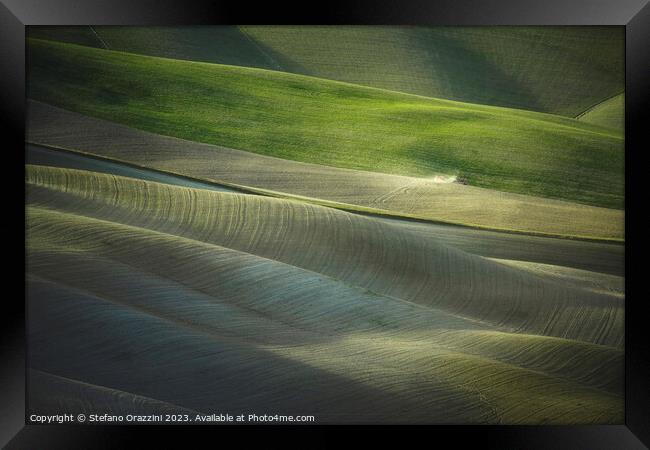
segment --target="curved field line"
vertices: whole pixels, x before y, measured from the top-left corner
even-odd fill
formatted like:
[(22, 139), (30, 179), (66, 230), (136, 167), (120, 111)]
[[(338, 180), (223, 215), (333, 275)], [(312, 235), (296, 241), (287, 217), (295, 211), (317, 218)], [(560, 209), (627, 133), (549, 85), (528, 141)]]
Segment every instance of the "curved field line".
[[(344, 335), (334, 339), (303, 342), (298, 334), (292, 345), (252, 345), (246, 334), (256, 332), (246, 326), (240, 329), (241, 339), (226, 339), (140, 312), (115, 306), (88, 295), (35, 279), (31, 284), (32, 332), (33, 346), (32, 365), (133, 391), (198, 410), (209, 411), (217, 405), (228, 410), (278, 408), (284, 405), (305, 411), (306, 404), (290, 394), (297, 389), (304, 396), (308, 385), (317, 385), (307, 396), (321, 420), (402, 421), (433, 422), (536, 423), (543, 419), (554, 423), (577, 400), (590, 407), (572, 415), (574, 422), (599, 420), (617, 421), (619, 396), (589, 387), (593, 383), (604, 383), (609, 375), (615, 386), (620, 385), (620, 365), (615, 358), (606, 370), (608, 349), (596, 346), (572, 349), (574, 344), (568, 341), (547, 342), (548, 351), (523, 336), (513, 345), (496, 334), (495, 340), (476, 339), (462, 331), (411, 335), (403, 330)], [(400, 403), (409, 413), (403, 417), (392, 412)], [(57, 343), (65, 345), (53, 357), (50, 348)], [(191, 384), (186, 383), (188, 370), (196, 371)], [(507, 353), (523, 353), (523, 358), (513, 360)], [(193, 313), (198, 316), (210, 311), (199, 307)], [(530, 397), (525, 404), (515, 405), (526, 394)], [(283, 383), (291, 383), (291, 391), (282, 390)], [(212, 373), (223, 373), (229, 373), (214, 380)], [(229, 315), (219, 320), (228, 323)], [(159, 371), (169, 375), (160, 378)], [(155, 292), (145, 290), (143, 296)], [(380, 408), (373, 413), (372, 405)]]
[[(267, 198), (198, 190), (72, 170), (30, 166), (28, 172), (30, 205), (57, 209), (67, 213), (114, 221), (222, 246), (276, 260), (323, 274), (379, 293), (445, 309), (455, 314), (491, 321), (496, 325), (532, 332), (618, 345), (622, 342), (622, 304), (619, 300), (558, 285), (520, 271), (440, 245), (431, 240), (423, 242), (407, 230), (374, 220), (326, 208)], [(606, 328), (593, 327), (594, 323), (607, 324)]]
[[(27, 258), (30, 329), (30, 365), (44, 371), (198, 411), (214, 411), (216, 406), (231, 413), (271, 411), (288, 414), (315, 414), (322, 423), (619, 423), (622, 419), (622, 351), (612, 346), (622, 344), (622, 301), (549, 282), (534, 275), (457, 251), (398, 227), (335, 210), (283, 200), (188, 188), (70, 169), (27, 166)], [(92, 395), (61, 386), (55, 389), (58, 404), (70, 404)], [(50, 404), (47, 396), (36, 395), (35, 401)]]
[[(494, 190), (566, 200), (583, 204), (623, 209), (623, 141), (619, 133), (609, 129), (554, 115), (421, 97), (276, 71), (166, 59), (30, 39), (30, 95), (36, 99), (152, 132), (245, 150), (263, 155), (330, 166), (417, 177), (429, 177), (441, 173), (462, 176), (470, 185)], [(68, 76), (72, 73), (93, 73), (92, 77)]]
[[(277, 26), (254, 26), (172, 27), (96, 27), (111, 43), (115, 50), (148, 55), (251, 67), (270, 68), (269, 59), (250, 44), (248, 37), (252, 36), (258, 44), (284, 59), (284, 71), (310, 75), (427, 96), (545, 111), (572, 116), (624, 86), (623, 67), (623, 32), (609, 27), (570, 28), (510, 27), (407, 27), (373, 26)], [(40, 27), (28, 29), (28, 37), (62, 41), (88, 45), (98, 45), (86, 36), (75, 35), (73, 27)]]
[(116, 415), (135, 414), (139, 415), (164, 414), (197, 414), (194, 411), (154, 399), (104, 386), (99, 386), (31, 368), (28, 373), (29, 403), (30, 410), (35, 413), (56, 415), (63, 411), (76, 415), (82, 413), (88, 415), (98, 413)]
[[(492, 230), (578, 239), (622, 242), (624, 230), (624, 212), (528, 196), (499, 192), (452, 183), (440, 183), (432, 180), (334, 168), (285, 160), (152, 134), (70, 112), (32, 101), (29, 105), (28, 138), (30, 142), (99, 157), (227, 186), (260, 194), (289, 197), (316, 202), (348, 210), (431, 221)], [(406, 185), (415, 186), (400, 195), (393, 194)], [(382, 198), (388, 201), (378, 206), (377, 200)], [(84, 129), (83, 137), (76, 132), (80, 128)]]

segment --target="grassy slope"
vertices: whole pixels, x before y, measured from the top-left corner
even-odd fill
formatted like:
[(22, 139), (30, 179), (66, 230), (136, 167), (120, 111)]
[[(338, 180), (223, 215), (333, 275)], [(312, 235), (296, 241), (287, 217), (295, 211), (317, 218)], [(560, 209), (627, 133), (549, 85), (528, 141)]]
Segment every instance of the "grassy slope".
[[(423, 218), (493, 228), (559, 235), (622, 239), (624, 231), (623, 211), (589, 206), (535, 197), (500, 192), (432, 179), (408, 177), (337, 168), (285, 160), (153, 134), (32, 101), (28, 107), (27, 136), (28, 141), (100, 156), (201, 179), (234, 184), (339, 203)], [(96, 170), (103, 161), (97, 161), (84, 170)]]
[(254, 41), (248, 38), (239, 27), (233, 26), (149, 27), (94, 26), (92, 30), (89, 26), (30, 26), (27, 31), (27, 37), (82, 45), (153, 56), (268, 69), (277, 69), (277, 65), (261, 51)]
[(155, 132), (291, 159), (328, 165), (416, 176), (430, 176), (439, 172), (462, 175), (474, 186), (570, 200), (600, 206), (621, 208), (623, 204), (623, 142), (619, 134), (608, 129), (550, 115), (431, 99), (276, 72), (139, 56), (66, 44), (30, 41), (29, 95), (37, 100)]
[(277, 54), (285, 55), (289, 61), (285, 70), (435, 97), (535, 110), (573, 116), (606, 97), (620, 91), (624, 85), (623, 44), (624, 32), (622, 28), (522, 27), (436, 27), (432, 28), (410, 27), (397, 28), (387, 27), (246, 27), (245, 31)]
[[(434, 239), (443, 244), (474, 254), (490, 258), (521, 261), (571, 268), (622, 277), (623, 272), (624, 246), (610, 241), (600, 242), (562, 238), (533, 236), (529, 234), (491, 231), (472, 227), (463, 227), (420, 220), (416, 221), (398, 216), (390, 216), (385, 212), (371, 214), (375, 219), (406, 229), (426, 239)], [(290, 199), (358, 213), (364, 215), (365, 208), (311, 198), (300, 197), (253, 188), (236, 188), (232, 185), (202, 181), (153, 169), (144, 169), (134, 165), (89, 155), (57, 149), (28, 145), (27, 164), (83, 170), (140, 179), (179, 186), (235, 193), (244, 193)]]
[(624, 254), (625, 246), (619, 244), (563, 239), (497, 232), (419, 222), (399, 220), (392, 218), (380, 218), (379, 220), (392, 224), (396, 224), (423, 239), (431, 239), (466, 252), (493, 259), (524, 261), (566, 267), (619, 276), (624, 276)]
[[(420, 27), (348, 26), (340, 27), (249, 26), (238, 27), (94, 27), (110, 49), (150, 55), (279, 70), (428, 96), (542, 111), (574, 116), (623, 89), (623, 30), (612, 27), (449, 27), (427, 28)], [(29, 36), (95, 46), (103, 45), (88, 27), (31, 27)]]
[(560, 282), (596, 292), (604, 293), (624, 298), (624, 288), (625, 280), (623, 276), (599, 273), (585, 270), (554, 265), (524, 261), (497, 259), (493, 260), (522, 270), (526, 270), (539, 276), (550, 279), (556, 282)]
[[(378, 293), (442, 309), (450, 313), (490, 322), (495, 326), (613, 345), (621, 345), (622, 305), (618, 299), (563, 288), (493, 262), (443, 246), (431, 239), (423, 241), (419, 235), (379, 221), (327, 208), (271, 198), (191, 189), (69, 169), (28, 166), (29, 205), (67, 213), (70, 225), (79, 215), (162, 233), (248, 253), (314, 272)], [(48, 226), (48, 215), (34, 222), (36, 228)]]
[(625, 112), (625, 94), (623, 93), (602, 102), (587, 111), (578, 117), (579, 120), (590, 123), (618, 130), (623, 131), (625, 124), (624, 120)]
[[(461, 338), (456, 345), (469, 351), (446, 349), (445, 337), (454, 340), (453, 334), (443, 335), (440, 345), (396, 329), (391, 333), (345, 334), (321, 335), (316, 342), (302, 342), (299, 337), (292, 346), (262, 345), (250, 341), (250, 333), (224, 337), (217, 324), (212, 330), (197, 328), (191, 323), (174, 321), (154, 311), (142, 311), (118, 295), (99, 296), (92, 292), (37, 278), (30, 283), (32, 315), (30, 362), (52, 373), (84, 382), (209, 413), (217, 409), (237, 413), (315, 414), (319, 423), (394, 422), (455, 423), (621, 423), (623, 409), (621, 393), (611, 388), (621, 384), (622, 353), (592, 345), (582, 346), (567, 341), (523, 336), (518, 342), (479, 336)], [(485, 357), (472, 354), (472, 344), (479, 343), (506, 359), (509, 353), (519, 353), (534, 369), (513, 362), (502, 362), (487, 351)], [(69, 405), (78, 399), (77, 393), (69, 394), (69, 387), (60, 386), (55, 389), (60, 404)], [(209, 310), (189, 302), (174, 298), (177, 304), (199, 316)], [(589, 384), (597, 378), (614, 380), (613, 386)], [(598, 377), (585, 373), (585, 368), (598, 369)], [(41, 404), (30, 390), (32, 404)], [(136, 278), (141, 272), (131, 269), (131, 277)], [(45, 396), (51, 398), (54, 391), (47, 390)], [(516, 349), (526, 349), (524, 358)]]
[(505, 266), (449, 249), (378, 221), (324, 208), (279, 200), (190, 189), (80, 171), (28, 166), (28, 253), (31, 365), (38, 370), (209, 413), (217, 406), (239, 413), (254, 404), (281, 413), (316, 414), (321, 421), (344, 421), (354, 417), (372, 421), (395, 420), (395, 410), (403, 421), (515, 423), (609, 423), (622, 421), (622, 351), (582, 341), (544, 336), (553, 334), (616, 345), (622, 344), (622, 304), (620, 300), (566, 288)]

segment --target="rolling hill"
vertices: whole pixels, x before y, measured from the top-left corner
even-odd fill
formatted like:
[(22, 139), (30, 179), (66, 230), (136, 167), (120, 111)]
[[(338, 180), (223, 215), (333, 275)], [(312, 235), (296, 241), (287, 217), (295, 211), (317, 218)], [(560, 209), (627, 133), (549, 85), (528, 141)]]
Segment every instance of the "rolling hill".
[(554, 113), (573, 117), (624, 89), (623, 27), (431, 27), (344, 26), (138, 27), (28, 27), (28, 36), (148, 55), (277, 70), (426, 96)]
[(540, 113), (439, 100), (272, 71), (150, 57), (30, 39), (29, 97), (57, 106), (153, 132), (288, 159), (331, 166), (417, 177), (432, 177), (441, 173), (458, 177), (470, 185), (491, 189), (561, 199), (608, 208), (623, 208), (623, 141), (619, 132), (579, 121)]
[[(607, 280), (608, 275), (620, 279), (624, 271), (624, 246), (617, 242), (596, 242), (589, 240), (535, 236), (525, 233), (498, 232), (472, 227), (467, 227), (381, 214), (371, 214), (353, 210), (354, 206), (337, 203), (329, 206), (363, 215), (370, 215), (378, 220), (404, 228), (424, 239), (431, 239), (469, 253), (507, 262), (524, 262), (549, 266), (550, 271), (544, 268), (543, 273), (572, 268), (592, 274), (585, 280), (587, 285), (601, 282), (594, 277), (603, 276), (605, 285), (610, 286), (612, 280)], [(294, 198), (289, 195), (281, 194), (273, 195), (253, 189), (245, 189), (228, 185), (202, 181), (168, 172), (145, 168), (112, 160), (59, 149), (28, 144), (26, 154), (26, 164), (75, 169), (128, 177), (185, 187), (286, 198)], [(301, 197), (294, 200), (316, 204), (330, 203)], [(579, 281), (584, 276), (568, 273), (567, 278)], [(538, 271), (536, 265), (532, 271)], [(565, 276), (560, 272), (560, 279)]]
[(616, 423), (622, 421), (623, 301), (619, 298), (558, 283), (441, 245), (398, 226), (332, 209), (285, 200), (189, 188), (70, 169), (27, 166), (27, 257), (30, 327), (30, 364), (36, 384), (58, 384), (59, 399), (41, 398), (46, 405), (79, 403), (79, 397), (97, 399), (118, 412), (130, 398), (140, 408), (165, 407), (212, 413), (216, 406), (232, 413), (250, 412), (251, 405), (282, 414), (315, 414), (320, 423), (395, 422), (394, 410), (401, 411), (397, 421), (427, 423)]
[(36, 414), (248, 414), (311, 415), (318, 424), (623, 424), (625, 382), (624, 110), (623, 27), (527, 27), (241, 26), (174, 27), (50, 26), (27, 28), (28, 90), (25, 161), (26, 273), (28, 409)]
[[(287, 160), (158, 135), (53, 107), (31, 100), (28, 104), (27, 140), (32, 143), (48, 145), (50, 149), (38, 149), (51, 155), (44, 163), (58, 165), (56, 157), (68, 160), (78, 155), (60, 150), (65, 149), (200, 179), (242, 187), (267, 195), (282, 196), (299, 196), (301, 200), (319, 202), (345, 209), (413, 217), (479, 227), (551, 235), (623, 240), (624, 236), (624, 215), (622, 211), (516, 194), (505, 193), (451, 182), (454, 177), (417, 178), (330, 167)], [(101, 170), (103, 165), (111, 165), (110, 161), (85, 159), (86, 164), (78, 167), (87, 170)], [(115, 174), (130, 175), (126, 169), (137, 172), (133, 176), (143, 178), (142, 170), (122, 165)], [(220, 187), (203, 183), (196, 186), (213, 189)], [(185, 185), (192, 186), (192, 181), (186, 179)]]
[[(66, 227), (75, 228), (75, 223), (87, 223), (106, 237), (77, 245), (94, 247), (98, 245), (110, 252), (123, 245), (129, 263), (136, 261), (137, 245), (128, 243), (140, 233), (152, 233), (159, 249), (174, 245), (174, 239), (211, 250), (201, 267), (218, 262), (214, 258), (215, 246), (224, 246), (233, 251), (243, 252), (313, 272), (380, 294), (442, 309), (448, 313), (490, 322), (499, 327), (611, 345), (622, 345), (622, 302), (613, 297), (562, 287), (493, 262), (438, 244), (433, 240), (424, 241), (406, 229), (368, 218), (314, 205), (264, 197), (193, 189), (71, 169), (28, 166), (29, 206), (34, 209), (31, 215), (42, 219), (29, 221), (35, 231), (41, 230), (64, 247), (71, 234), (61, 232)], [(168, 261), (171, 271), (184, 259), (177, 248), (177, 256)], [(41, 245), (37, 234), (31, 233), (28, 245)], [(152, 249), (142, 255), (150, 260)], [(164, 259), (156, 258), (164, 271)], [(258, 265), (241, 263), (242, 268)]]

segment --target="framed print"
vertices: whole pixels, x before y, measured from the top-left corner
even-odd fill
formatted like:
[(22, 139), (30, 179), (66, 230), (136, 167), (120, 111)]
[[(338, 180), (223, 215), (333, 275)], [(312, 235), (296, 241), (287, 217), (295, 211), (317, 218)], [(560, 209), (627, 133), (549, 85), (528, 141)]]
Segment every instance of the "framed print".
[(7, 297), (3, 343), (2, 444), (10, 448), (120, 448), (155, 434), (163, 447), (199, 435), (270, 436), (285, 430), (298, 439), (325, 445), (333, 430), (364, 430), (383, 442), (402, 432), (440, 436), (487, 448), (642, 448), (650, 442), (647, 380), (650, 373), (644, 311), (645, 228), (643, 219), (650, 8), (643, 1), (605, 2), (430, 2), (326, 4), (318, 13), (222, 2), (4, 2), (2, 7), (3, 117), (7, 145), (5, 187), (8, 268), (7, 283), (17, 286)]

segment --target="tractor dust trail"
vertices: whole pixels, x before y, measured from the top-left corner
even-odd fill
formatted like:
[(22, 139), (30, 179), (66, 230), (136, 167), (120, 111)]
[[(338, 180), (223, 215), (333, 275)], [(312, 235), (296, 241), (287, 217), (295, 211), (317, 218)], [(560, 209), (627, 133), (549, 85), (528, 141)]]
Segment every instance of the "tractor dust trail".
[(442, 184), (453, 183), (457, 181), (457, 176), (453, 175), (451, 176), (443, 175), (437, 175), (432, 178), (433, 183), (440, 183)]

